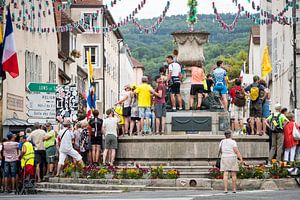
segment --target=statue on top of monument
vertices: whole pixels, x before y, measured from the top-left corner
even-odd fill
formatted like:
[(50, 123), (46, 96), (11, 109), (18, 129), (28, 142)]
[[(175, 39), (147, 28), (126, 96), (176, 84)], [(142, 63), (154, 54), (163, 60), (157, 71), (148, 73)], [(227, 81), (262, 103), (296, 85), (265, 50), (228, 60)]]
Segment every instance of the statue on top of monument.
[(189, 25), (191, 31), (193, 31), (194, 27), (194, 26), (197, 22), (198, 18), (197, 20), (197, 8), (198, 4), (197, 0), (188, 0), (189, 11), (187, 19), (187, 21)]

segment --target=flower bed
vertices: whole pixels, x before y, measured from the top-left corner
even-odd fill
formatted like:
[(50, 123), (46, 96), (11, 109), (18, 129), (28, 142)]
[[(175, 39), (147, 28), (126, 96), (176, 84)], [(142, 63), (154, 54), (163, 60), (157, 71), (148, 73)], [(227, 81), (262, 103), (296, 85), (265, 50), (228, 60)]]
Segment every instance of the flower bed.
[[(272, 159), (272, 164), (270, 167), (266, 167), (263, 163), (257, 166), (244, 166), (240, 165), (237, 174), (238, 179), (268, 179), (270, 178), (275, 179), (284, 178), (288, 178), (289, 176), (288, 168), (294, 166), (298, 163), (292, 163), (288, 166), (286, 162), (277, 161)], [(214, 179), (222, 179), (223, 177), (223, 173), (219, 171), (221, 170), (218, 168), (213, 168), (209, 169), (209, 178)]]
[(175, 169), (166, 170), (161, 166), (153, 168), (143, 168), (138, 165), (134, 167), (125, 167), (107, 166), (109, 167), (103, 166), (97, 166), (91, 165), (83, 167), (78, 164), (70, 163), (72, 162), (68, 162), (64, 165), (63, 172), (63, 177), (68, 178), (76, 177), (77, 178), (100, 179), (177, 179), (179, 176), (179, 171)]

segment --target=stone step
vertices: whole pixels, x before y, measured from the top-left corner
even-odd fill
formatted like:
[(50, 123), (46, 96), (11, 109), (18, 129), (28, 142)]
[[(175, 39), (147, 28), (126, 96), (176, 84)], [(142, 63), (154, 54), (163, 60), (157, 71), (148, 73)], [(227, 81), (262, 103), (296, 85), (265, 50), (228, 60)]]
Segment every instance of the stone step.
[(210, 190), (214, 190), (210, 187), (205, 188), (207, 187), (147, 187), (143, 190), (146, 191), (172, 191), (187, 190), (206, 190), (204, 191)]
[(139, 191), (146, 187), (145, 185), (116, 185), (94, 184), (90, 184), (70, 183), (51, 183), (43, 182), (37, 184), (37, 188), (41, 189), (51, 189), (70, 190), (74, 190), (85, 191), (83, 190), (92, 191), (98, 191), (107, 190), (109, 191), (114, 190), (119, 191), (117, 190), (126, 191)]
[(207, 178), (209, 174), (209, 172), (180, 172), (180, 176), (178, 177), (183, 178)]
[[(171, 169), (175, 169), (179, 171), (180, 172), (208, 172), (210, 168), (214, 167), (212, 166), (163, 166), (164, 171), (170, 170)], [(118, 168), (135, 168), (135, 166), (118, 166)], [(140, 166), (140, 168), (151, 168), (148, 166)], [(159, 167), (157, 166), (150, 166), (153, 168)]]
[(120, 190), (77, 190), (65, 189), (61, 189), (43, 188), (37, 188), (38, 193), (39, 192), (46, 193), (52, 193), (73, 194), (108, 194), (121, 193), (124, 191)]

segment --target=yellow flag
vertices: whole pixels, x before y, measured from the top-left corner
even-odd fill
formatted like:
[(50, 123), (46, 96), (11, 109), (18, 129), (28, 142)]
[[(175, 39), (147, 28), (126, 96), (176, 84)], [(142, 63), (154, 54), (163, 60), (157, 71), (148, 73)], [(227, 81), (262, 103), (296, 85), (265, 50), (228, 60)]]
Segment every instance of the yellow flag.
[(265, 47), (264, 52), (264, 53), (262, 61), (262, 78), (265, 78), (272, 70), (272, 68), (269, 55), (268, 51), (268, 47)]
[(89, 51), (87, 51), (87, 55), (88, 65), (88, 69), (89, 75), (88, 73), (90, 81), (91, 82), (95, 81), (93, 79), (93, 67), (91, 61), (91, 56)]

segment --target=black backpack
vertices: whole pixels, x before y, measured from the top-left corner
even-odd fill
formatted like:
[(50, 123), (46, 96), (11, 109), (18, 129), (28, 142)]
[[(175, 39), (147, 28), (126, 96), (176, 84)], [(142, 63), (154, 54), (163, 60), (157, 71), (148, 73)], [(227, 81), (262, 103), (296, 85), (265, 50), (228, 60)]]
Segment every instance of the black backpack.
[(270, 128), (273, 133), (283, 133), (283, 128), (280, 127), (280, 123), (279, 118), (280, 120), (281, 113), (277, 114), (279, 115), (277, 116), (274, 115), (276, 114), (272, 113), (272, 117), (270, 121)]
[(236, 87), (235, 89), (236, 91), (236, 96), (234, 101), (234, 105), (236, 105), (238, 107), (244, 107), (246, 104), (246, 97), (244, 89), (242, 87), (239, 91)]

